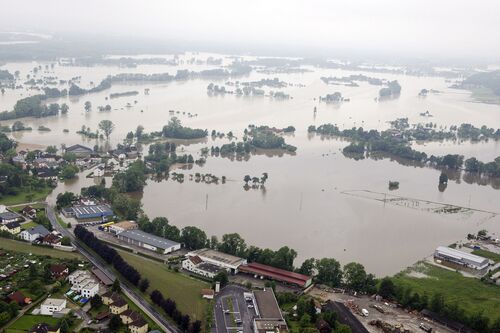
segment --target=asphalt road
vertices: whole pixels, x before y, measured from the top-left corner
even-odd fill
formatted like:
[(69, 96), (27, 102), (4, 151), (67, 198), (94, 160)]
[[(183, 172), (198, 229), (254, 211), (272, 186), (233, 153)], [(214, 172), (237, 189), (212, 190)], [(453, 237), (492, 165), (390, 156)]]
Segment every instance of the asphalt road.
[[(123, 279), (119, 279), (121, 284), (122, 291), (164, 331), (168, 333), (182, 333), (178, 328), (168, 321), (150, 304), (140, 295), (130, 288), (129, 288), (127, 284)], [(107, 266), (102, 259), (90, 253), (81, 246), (72, 233), (67, 230), (69, 229), (63, 228), (58, 222), (53, 207), (47, 205), (46, 209), (47, 211), (47, 215), (54, 229), (61, 233), (64, 236), (69, 236), (73, 244), (80, 253), (84, 256), (96, 267), (112, 280), (117, 278), (114, 273), (107, 268)]]

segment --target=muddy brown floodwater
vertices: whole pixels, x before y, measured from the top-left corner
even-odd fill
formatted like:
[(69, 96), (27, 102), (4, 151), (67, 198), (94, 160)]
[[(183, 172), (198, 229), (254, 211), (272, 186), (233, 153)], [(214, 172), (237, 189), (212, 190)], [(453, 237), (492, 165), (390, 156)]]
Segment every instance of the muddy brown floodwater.
[[(30, 132), (17, 132), (11, 136), (24, 144), (55, 145), (80, 143), (91, 147), (105, 142), (86, 139), (75, 133), (83, 124), (94, 130), (102, 119), (110, 119), (117, 127), (110, 137), (111, 144), (120, 143), (127, 133), (142, 124), (146, 131), (159, 130), (170, 118), (169, 110), (182, 111), (177, 115), (184, 125), (226, 132), (231, 131), (241, 138), (243, 129), (249, 124), (283, 127), (293, 124), (297, 129), (295, 134), (286, 136), (286, 142), (298, 147), (297, 154), (269, 157), (265, 155), (253, 155), (246, 161), (234, 161), (218, 157), (209, 157), (205, 165), (177, 171), (187, 175), (183, 184), (171, 180), (157, 181), (149, 180), (142, 196), (143, 209), (150, 217), (165, 216), (177, 226), (195, 225), (219, 237), (224, 233), (238, 232), (251, 244), (275, 249), (286, 244), (300, 253), (296, 264), (309, 257), (335, 257), (344, 264), (350, 261), (360, 261), (369, 271), (381, 276), (395, 273), (433, 252), (436, 246), (449, 244), (464, 237), (467, 233), (485, 229), (500, 235), (499, 217), (486, 213), (461, 212), (453, 214), (434, 213), (404, 205), (392, 205), (367, 198), (345, 195), (343, 191), (364, 190), (387, 193), (389, 180), (400, 181), (400, 189), (389, 193), (400, 196), (480, 209), (500, 213), (498, 184), (489, 182), (482, 185), (461, 176), (452, 179), (444, 192), (438, 190), (439, 171), (428, 167), (406, 166), (389, 159), (357, 161), (343, 157), (341, 150), (347, 142), (307, 135), (307, 126), (331, 122), (343, 127), (359, 126), (381, 130), (387, 127), (387, 121), (400, 117), (408, 117), (411, 123), (432, 121), (440, 126), (458, 125), (465, 122), (500, 128), (500, 106), (472, 102), (469, 92), (449, 88), (445, 78), (363, 73), (368, 76), (399, 81), (402, 87), (401, 97), (380, 103), (374, 100), (380, 87), (361, 83), (359, 87), (328, 86), (319, 79), (323, 76), (345, 76), (359, 72), (315, 69), (311, 73), (267, 75), (254, 72), (247, 77), (230, 80), (252, 81), (275, 77), (292, 84), (283, 89), (262, 88), (268, 90), (282, 90), (294, 98), (282, 101), (265, 97), (207, 96), (206, 87), (211, 81), (221, 85), (228, 80), (193, 80), (163, 84), (117, 84), (103, 92), (71, 98), (55, 99), (58, 103), (66, 102), (71, 107), (68, 115), (38, 119), (20, 119), (34, 130)], [(203, 65), (142, 65), (132, 69), (113, 67), (64, 67), (56, 65), (54, 71), (43, 75), (66, 79), (82, 75), (81, 87), (89, 87), (90, 81), (97, 83), (110, 73), (174, 73), (179, 69), (201, 70), (214, 67)], [(459, 142), (414, 143), (415, 149), (434, 154), (458, 153), (488, 161), (500, 155), (500, 142), (489, 141), (481, 143)], [(264, 189), (244, 190), (243, 175), (259, 176), (265, 171), (270, 175)], [(0, 99), (0, 110), (10, 110), (18, 99), (34, 93), (24, 90), (8, 91)], [(84, 175), (69, 183), (61, 183), (48, 200), (53, 200), (58, 193), (65, 190), (79, 191), (80, 187), (94, 183)], [(189, 175), (197, 172), (227, 177), (226, 184), (203, 184), (189, 180)], [(318, 103), (317, 97), (338, 91), (352, 101), (337, 105)], [(182, 146), (185, 151), (198, 157), (201, 147), (219, 145), (228, 141), (208, 138), (206, 142)], [(23, 78), (36, 63), (10, 63), (1, 67), (11, 71), (20, 70)], [(139, 95), (106, 100), (110, 93), (137, 90)], [(417, 96), (422, 87), (442, 91), (422, 99)], [(96, 106), (109, 104), (114, 108), (109, 112), (98, 112)], [(82, 106), (87, 100), (92, 102), (93, 110), (87, 114)], [(36, 130), (41, 125), (48, 127), (53, 131), (41, 133)], [(418, 115), (428, 110), (433, 118), (423, 118)], [(150, 88), (150, 95), (144, 95), (144, 88)], [(14, 121), (2, 121), (1, 125), (10, 125)], [(198, 114), (189, 118), (186, 113)], [(209, 55), (195, 55), (201, 58)]]

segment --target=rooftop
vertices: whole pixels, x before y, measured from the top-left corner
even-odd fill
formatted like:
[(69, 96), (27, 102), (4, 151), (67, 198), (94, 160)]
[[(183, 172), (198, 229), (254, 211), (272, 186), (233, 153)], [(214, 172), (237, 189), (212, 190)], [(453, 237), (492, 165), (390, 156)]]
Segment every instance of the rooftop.
[(123, 221), (121, 222), (115, 223), (115, 224), (111, 226), (116, 227), (122, 228), (127, 230), (137, 228), (137, 223), (133, 221)]
[(20, 218), (20, 216), (16, 213), (8, 211), (7, 211), (0, 213), (0, 220), (8, 220)]
[(239, 257), (227, 254), (214, 250), (206, 248), (202, 249), (201, 249), (188, 253), (188, 256), (195, 256), (203, 257), (230, 265), (237, 266), (241, 265), (245, 260)]
[(104, 215), (111, 215), (114, 213), (113, 212), (109, 206), (105, 205), (85, 205), (79, 206), (81, 205), (77, 206), (74, 206), (73, 209), (74, 213), (78, 216), (93, 215), (97, 214)]
[(203, 262), (199, 264), (196, 267), (207, 272), (213, 273), (217, 273), (222, 270), (224, 270), (220, 267), (206, 262)]
[(481, 264), (488, 261), (488, 259), (469, 253), (450, 248), (448, 247), (440, 246), (435, 250), (438, 252), (444, 255), (452, 257), (460, 260), (465, 259), (471, 261), (480, 265)]
[(259, 314), (261, 319), (278, 319), (283, 320), (282, 314), (272, 289), (268, 288), (264, 290), (257, 290), (253, 291), (254, 296), (256, 301)]
[(119, 237), (124, 237), (150, 245), (155, 246), (153, 247), (164, 249), (168, 249), (174, 246), (178, 246), (179, 243), (157, 236), (138, 230), (127, 230), (119, 233)]
[(44, 236), (48, 235), (50, 233), (45, 227), (41, 225), (37, 225), (37, 226), (25, 230), (26, 232), (32, 235), (39, 234), (39, 235)]
[(42, 305), (49, 306), (61, 306), (65, 304), (66, 302), (64, 299), (48, 298), (42, 303)]
[(247, 272), (255, 274), (259, 274), (273, 279), (295, 284), (302, 286), (306, 286), (307, 282), (311, 280), (311, 277), (301, 274), (261, 264), (257, 263), (250, 263), (240, 267), (239, 270), (243, 272)]

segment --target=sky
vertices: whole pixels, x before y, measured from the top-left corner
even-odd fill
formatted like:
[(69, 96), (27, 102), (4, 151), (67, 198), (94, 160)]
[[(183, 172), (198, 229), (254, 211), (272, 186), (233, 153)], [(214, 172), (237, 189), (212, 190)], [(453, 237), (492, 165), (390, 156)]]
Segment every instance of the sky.
[(97, 34), (103, 36), (150, 38), (162, 41), (180, 41), (199, 42), (204, 45), (217, 44), (236, 45), (251, 52), (253, 48), (287, 48), (295, 50), (333, 52), (337, 51), (370, 52), (388, 55), (412, 55), (417, 58), (429, 56), (448, 57), (477, 57), (495, 59), (500, 58), (500, 0), (325, 0), (250, 0), (198, 0), (140, 0), (2, 0), (2, 9), (0, 13), (0, 31), (26, 31), (56, 34)]

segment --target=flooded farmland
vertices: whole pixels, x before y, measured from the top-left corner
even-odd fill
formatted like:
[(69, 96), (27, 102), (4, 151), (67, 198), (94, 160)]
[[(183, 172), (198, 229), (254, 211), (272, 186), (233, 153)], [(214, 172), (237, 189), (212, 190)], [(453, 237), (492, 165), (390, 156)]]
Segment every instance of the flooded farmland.
[[(425, 166), (408, 165), (386, 158), (357, 160), (346, 158), (341, 152), (347, 141), (312, 135), (307, 132), (307, 126), (333, 123), (342, 128), (360, 127), (380, 130), (388, 128), (387, 122), (400, 117), (408, 117), (410, 123), (436, 123), (438, 127), (470, 123), (478, 127), (485, 125), (500, 129), (500, 105), (476, 103), (467, 91), (448, 88), (452, 84), (441, 77), (422, 77), (366, 72), (367, 76), (399, 81), (402, 87), (400, 98), (383, 101), (376, 100), (380, 87), (363, 82), (357, 87), (325, 84), (320, 77), (345, 76), (361, 72), (307, 67), (308, 72), (288, 74), (265, 74), (254, 71), (247, 76), (221, 80), (197, 79), (165, 83), (113, 84), (111, 88), (97, 93), (48, 101), (69, 104), (69, 114), (36, 119), (26, 118), (20, 120), (34, 130), (11, 133), (11, 137), (24, 144), (57, 145), (82, 144), (91, 147), (105, 144), (103, 140), (87, 139), (76, 133), (84, 125), (95, 131), (101, 119), (110, 119), (116, 127), (110, 138), (110, 146), (119, 143), (141, 123), (147, 132), (160, 130), (175, 114), (185, 126), (233, 133), (240, 138), (248, 124), (276, 126), (280, 128), (293, 125), (297, 132), (285, 136), (286, 142), (297, 147), (297, 153), (279, 156), (251, 155), (249, 159), (241, 161), (209, 156), (203, 166), (194, 165), (190, 170), (175, 170), (188, 176), (182, 184), (172, 180), (149, 180), (141, 196), (144, 212), (150, 217), (165, 216), (178, 227), (193, 225), (220, 237), (223, 233), (238, 232), (249, 244), (276, 249), (286, 244), (300, 253), (296, 264), (306, 258), (335, 257), (343, 263), (356, 260), (377, 275), (394, 273), (431, 253), (436, 246), (449, 244), (483, 228), (500, 235), (499, 184), (498, 180), (475, 180), (462, 175), (450, 175), (450, 181), (445, 191), (438, 190), (439, 171)], [(80, 86), (87, 88), (97, 84), (108, 75), (123, 73), (174, 73), (181, 68), (196, 71), (215, 67), (207, 65), (180, 65), (176, 66), (162, 65), (140, 65), (135, 68), (104, 66), (82, 67), (57, 65), (43, 75), (66, 79), (81, 76)], [(207, 85), (212, 82), (223, 86), (227, 81), (254, 81), (276, 77), (289, 85), (279, 90), (291, 95), (291, 99), (279, 100), (267, 96), (241, 97), (230, 94), (211, 96), (207, 94)], [(412, 144), (414, 149), (437, 155), (456, 153), (488, 162), (500, 155), (500, 142), (491, 141), (478, 143), (450, 141)], [(472, 208), (483, 211), (460, 210), (451, 212), (435, 210), (415, 209), (414, 204), (391, 204), (366, 196), (348, 195), (354, 191), (369, 191), (388, 194), (388, 180), (400, 181), (399, 189), (389, 194), (402, 197)], [(0, 98), (0, 110), (11, 110), (17, 100), (35, 92), (23, 90), (7, 90)], [(213, 139), (209, 136), (206, 141), (182, 145), (179, 149), (198, 157), (202, 148), (227, 143), (228, 139)], [(53, 200), (60, 191), (71, 190), (79, 193), (79, 188), (93, 183), (83, 173), (77, 180), (67, 184), (61, 183), (49, 199)], [(259, 176), (265, 172), (270, 175), (264, 189), (244, 189), (243, 176)], [(197, 172), (228, 177), (225, 184), (204, 184), (188, 179)], [(349, 102), (330, 104), (318, 101), (318, 97), (340, 91)], [(36, 63), (8, 63), (0, 69), (19, 70), (24, 78)], [(109, 99), (109, 94), (136, 90), (138, 95)], [(423, 88), (439, 91), (424, 97), (417, 96)], [(99, 112), (97, 106), (111, 104), (112, 111)], [(94, 108), (86, 113), (83, 104), (89, 100)], [(51, 128), (49, 132), (36, 131), (39, 126)], [(1, 125), (12, 125), (15, 120), (1, 121)], [(427, 110), (433, 117), (419, 116)], [(265, 87), (266, 92), (276, 89)]]

